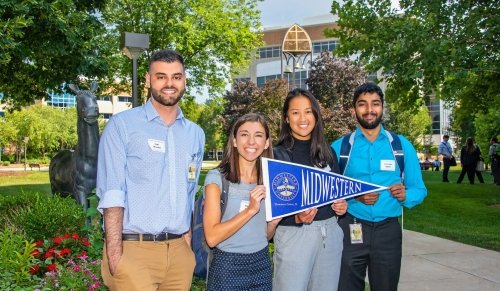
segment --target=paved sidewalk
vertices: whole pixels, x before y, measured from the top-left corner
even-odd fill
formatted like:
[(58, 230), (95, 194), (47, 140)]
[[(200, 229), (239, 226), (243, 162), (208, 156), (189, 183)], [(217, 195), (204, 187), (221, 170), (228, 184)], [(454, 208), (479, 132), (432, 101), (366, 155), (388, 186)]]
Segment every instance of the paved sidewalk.
[(426, 290), (453, 291), (479, 291), (500, 290), (500, 253), (424, 234), (404, 229), (403, 236), (403, 250), (402, 267), (399, 287), (399, 291), (422, 291)]

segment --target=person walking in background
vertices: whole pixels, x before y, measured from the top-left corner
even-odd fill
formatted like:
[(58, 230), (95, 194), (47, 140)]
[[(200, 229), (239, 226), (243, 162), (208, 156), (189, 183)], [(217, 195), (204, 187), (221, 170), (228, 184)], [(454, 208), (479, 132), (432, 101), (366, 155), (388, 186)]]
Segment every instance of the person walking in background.
[[(272, 291), (272, 265), (268, 250), (268, 241), (273, 235), (280, 218), (266, 223), (264, 201), (266, 188), (262, 185), (263, 176), (261, 168), (261, 157), (272, 158), (272, 149), (269, 128), (265, 118), (259, 114), (249, 113), (239, 118), (234, 124), (230, 132), (223, 159), (218, 167), (207, 174), (205, 182), (205, 200), (203, 216), (203, 222), (206, 240), (208, 245), (213, 248), (213, 257), (208, 271), (207, 290), (213, 291), (253, 290)], [(229, 183), (228, 198), (223, 215), (221, 215), (221, 205), (222, 179), (226, 179)]]
[[(475, 171), (475, 173), (478, 179), (481, 184), (484, 184), (484, 180), (482, 175), (482, 171), (484, 171), (484, 161), (480, 148), (478, 144), (475, 144), (476, 149), (477, 147), (478, 155), (478, 160), (476, 164)], [(478, 168), (480, 163), (482, 163), (482, 168), (480, 171)]]
[(497, 136), (490, 139), (490, 145), (488, 154), (490, 158), (492, 174), (494, 179), (494, 184), (499, 185), (500, 185), (500, 145), (498, 142)]
[[(416, 151), (409, 141), (401, 135), (397, 135), (401, 143), (404, 161), (404, 173), (395, 157), (391, 141), (395, 134), (386, 131), (381, 123), (383, 115), (384, 95), (380, 87), (373, 83), (366, 83), (356, 88), (352, 103), (353, 107), (352, 112), (358, 122), (358, 127), (351, 137), (352, 141), (351, 151), (343, 174), (356, 179), (388, 187), (388, 189), (380, 192), (365, 194), (348, 200), (347, 214), (339, 219), (339, 224), (344, 232), (344, 248), (342, 256), (339, 290), (344, 291), (364, 291), (366, 273), (368, 269), (370, 291), (390, 291), (397, 290), (400, 275), (402, 251), (402, 230), (398, 218), (402, 213), (402, 206), (410, 208), (422, 203), (428, 192), (424, 184)], [(341, 148), (344, 138), (340, 138), (331, 145), (336, 152), (342, 153)]]
[[(476, 167), (480, 157), (480, 152), (478, 147), (474, 145), (473, 140), (470, 136), (466, 140), (466, 145), (461, 148), (461, 153), (460, 158), (462, 170), (457, 181), (459, 185), (461, 183), (466, 173), (470, 184), (474, 184), (475, 175), (476, 171)], [(483, 179), (481, 175), (480, 181)]]
[[(347, 204), (345, 200), (339, 200), (332, 204), (307, 210), (300, 213), (283, 218), (278, 226), (274, 239), (274, 275), (273, 290), (277, 291), (330, 290), (337, 290), (343, 244), (343, 233), (337, 222), (337, 215), (342, 215), (346, 212)], [(336, 153), (329, 146), (324, 137), (323, 122), (320, 111), (319, 103), (309, 91), (298, 88), (289, 92), (284, 102), (282, 114), (280, 138), (274, 150), (275, 159), (324, 169), (339, 174), (339, 170)]]
[(99, 147), (97, 181), (98, 210), (103, 213), (105, 238), (101, 271), (104, 282), (111, 290), (190, 290), (195, 264), (194, 254), (191, 248), (191, 236), (190, 227), (194, 197), (202, 163), (205, 138), (203, 130), (197, 125), (185, 118), (178, 104), (185, 91), (186, 77), (183, 58), (179, 53), (169, 50), (162, 50), (154, 53), (151, 57), (146, 78), (146, 86), (150, 88), (151, 97), (144, 105), (113, 115), (104, 129)]
[(438, 154), (442, 156), (443, 160), (443, 168), (442, 181), (445, 182), (449, 182), (448, 175), (451, 164), (451, 160), (453, 156), (453, 151), (451, 146), (449, 142), (449, 138), (448, 134), (443, 136), (443, 140), (439, 145), (438, 150)]

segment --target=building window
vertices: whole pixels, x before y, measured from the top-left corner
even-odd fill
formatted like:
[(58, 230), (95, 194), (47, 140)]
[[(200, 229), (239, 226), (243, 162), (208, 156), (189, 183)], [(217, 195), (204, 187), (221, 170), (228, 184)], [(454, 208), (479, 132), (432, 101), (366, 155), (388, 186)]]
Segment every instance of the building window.
[(131, 102), (131, 96), (118, 96), (118, 102)]
[[(305, 69), (304, 71), (296, 71), (295, 73), (295, 77), (294, 81), (295, 83), (295, 87), (304, 88), (302, 89), (307, 89), (307, 86), (306, 81), (308, 77), (308, 73)], [(281, 78), (281, 74), (277, 74), (273, 75), (269, 75), (265, 76), (257, 77), (257, 87), (264, 87), (267, 81), (279, 79)], [(284, 78), (286, 78), (289, 84), (292, 85), (292, 81), (291, 74), (284, 74)]]
[(336, 47), (338, 44), (339, 43), (335, 40), (331, 41), (317, 42), (313, 43), (313, 53), (320, 53), (324, 51), (332, 52)]
[(58, 108), (66, 108), (75, 107), (76, 105), (76, 96), (68, 93), (57, 94), (52, 92), (53, 93), (49, 93), (50, 99), (47, 103), (50, 106)]
[(97, 96), (97, 100), (104, 101), (111, 101), (111, 96)]
[(377, 78), (377, 72), (372, 72), (368, 73), (367, 77), (367, 81), (371, 82), (375, 82)]
[(251, 81), (251, 78), (249, 77), (245, 77), (243, 78), (236, 78), (232, 81), (235, 83), (242, 82), (246, 82)]
[(104, 119), (108, 120), (112, 115), (112, 113), (101, 113), (100, 116), (103, 120)]
[(281, 50), (280, 46), (276, 46), (272, 47), (267, 47), (259, 48), (258, 53), (258, 54), (261, 59), (270, 58), (275, 58), (280, 57), (281, 51)]
[(440, 106), (440, 101), (438, 100), (430, 100), (432, 101), (427, 101), (426, 104), (428, 108), (430, 116), (432, 120), (432, 134), (441, 134), (440, 125), (441, 125)]
[(281, 74), (276, 74), (274, 75), (269, 75), (265, 76), (257, 77), (257, 87), (264, 87), (264, 86), (267, 81), (279, 79), (281, 78)]

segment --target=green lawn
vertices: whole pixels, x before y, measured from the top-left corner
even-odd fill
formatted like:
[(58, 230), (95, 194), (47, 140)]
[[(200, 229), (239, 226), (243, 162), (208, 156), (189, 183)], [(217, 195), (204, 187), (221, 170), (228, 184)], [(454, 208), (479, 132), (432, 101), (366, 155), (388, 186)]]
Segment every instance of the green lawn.
[(423, 204), (411, 209), (405, 209), (404, 216), (404, 228), (460, 242), (493, 250), (500, 251), (500, 187), (492, 184), (492, 177), (489, 172), (482, 172), (486, 184), (479, 184), (476, 177), (475, 184), (471, 186), (466, 178), (460, 185), (456, 183), (460, 171), (451, 171), (449, 176), (451, 183), (441, 183), (442, 172), (423, 171), (425, 183), (428, 189), (428, 195)]
[[(423, 175), (428, 191), (428, 196), (423, 204), (411, 209), (404, 209), (404, 227), (408, 229), (493, 250), (500, 251), (500, 187), (493, 185), (491, 176), (489, 172), (483, 172), (486, 184), (469, 185), (466, 178), (462, 184), (456, 184), (459, 172), (457, 167), (456, 170), (450, 172), (450, 183), (441, 183), (442, 172), (423, 171)], [(47, 172), (27, 171), (27, 175), (13, 176), (4, 176), (0, 171), (0, 195), (12, 195), (22, 191), (36, 191), (42, 193), (50, 194), (50, 186)], [(200, 184), (202, 185), (208, 168), (217, 165), (217, 163), (210, 163), (203, 169)]]

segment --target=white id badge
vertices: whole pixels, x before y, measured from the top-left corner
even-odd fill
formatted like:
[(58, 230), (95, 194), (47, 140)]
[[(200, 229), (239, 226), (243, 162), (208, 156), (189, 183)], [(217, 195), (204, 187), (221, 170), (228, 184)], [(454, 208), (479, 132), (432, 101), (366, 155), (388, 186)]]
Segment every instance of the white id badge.
[(196, 179), (196, 165), (193, 161), (192, 163), (189, 163), (188, 170), (188, 178), (189, 182), (194, 182)]
[(240, 207), (239, 212), (241, 212), (245, 210), (249, 205), (249, 201), (243, 200), (242, 200), (240, 204)]
[(349, 224), (350, 232), (351, 244), (359, 244), (363, 243), (362, 225), (358, 223), (352, 223), (354, 224)]
[(380, 163), (380, 170), (383, 171), (395, 171), (396, 169), (395, 161), (393, 160), (381, 160)]

